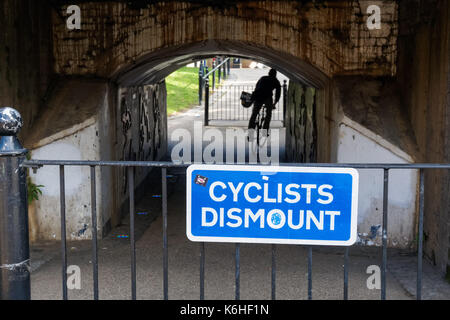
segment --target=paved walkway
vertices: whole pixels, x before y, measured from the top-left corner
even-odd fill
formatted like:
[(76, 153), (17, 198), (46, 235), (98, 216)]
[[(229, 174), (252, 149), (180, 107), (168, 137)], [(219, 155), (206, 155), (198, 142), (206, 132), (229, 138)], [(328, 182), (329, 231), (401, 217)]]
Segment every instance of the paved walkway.
[[(211, 121), (208, 127), (204, 127), (204, 106), (195, 106), (189, 110), (174, 115), (169, 118), (168, 125), (168, 149), (172, 150), (175, 145), (179, 143), (181, 139), (178, 134), (172, 135), (181, 131), (174, 131), (182, 128), (184, 133), (183, 138), (190, 137), (193, 143), (195, 137), (197, 142), (204, 134), (206, 130), (214, 130), (220, 133), (224, 142), (226, 141), (227, 133), (227, 128), (230, 135), (238, 132), (241, 137), (248, 126), (248, 121)], [(268, 68), (264, 69), (231, 69), (231, 73), (228, 79), (223, 82), (223, 88), (227, 88), (232, 84), (250, 84), (254, 86), (259, 78), (268, 73)], [(284, 158), (285, 148), (285, 135), (286, 133), (281, 121), (271, 121), (271, 129), (278, 131), (272, 135), (274, 143), (274, 150), (278, 150), (279, 156), (278, 161), (282, 162)], [(212, 95), (219, 106), (230, 106), (238, 110), (243, 108), (240, 104), (239, 97), (225, 93), (221, 94), (217, 93)], [(245, 158), (247, 162), (250, 158), (250, 152), (254, 158), (256, 147), (249, 144), (246, 140), (245, 151)], [(272, 148), (272, 138), (267, 140), (266, 146), (270, 156)], [(205, 139), (202, 144), (202, 151), (212, 141)], [(226, 146), (224, 143), (223, 148), (223, 162), (225, 162), (227, 154)], [(228, 107), (219, 107), (216, 112), (229, 112)], [(194, 148), (191, 149), (191, 158), (194, 162)], [(281, 75), (277, 76), (281, 82), (285, 77)], [(237, 160), (237, 154), (233, 155)], [(274, 138), (278, 135), (278, 139)], [(273, 159), (277, 159), (274, 155)]]

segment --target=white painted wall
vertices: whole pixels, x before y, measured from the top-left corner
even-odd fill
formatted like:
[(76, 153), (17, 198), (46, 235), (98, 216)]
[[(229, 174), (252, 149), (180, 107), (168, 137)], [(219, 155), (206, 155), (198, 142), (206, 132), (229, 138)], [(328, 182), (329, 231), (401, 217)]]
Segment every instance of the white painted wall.
[[(338, 128), (337, 145), (337, 162), (342, 163), (413, 163), (411, 157), (385, 140), (344, 116)], [(408, 248), (414, 240), (414, 230), (416, 210), (416, 201), (418, 177), (417, 170), (390, 170), (389, 176), (388, 213), (388, 242), (390, 246)], [(359, 242), (369, 245), (381, 245), (381, 233), (383, 202), (383, 170), (360, 169), (358, 219)]]
[[(91, 190), (90, 167), (65, 166), (66, 225), (67, 240), (91, 239)], [(59, 166), (44, 166), (34, 173), (30, 170), (30, 176), (33, 183), (45, 186), (41, 189), (43, 194), (38, 201), (34, 201), (34, 218), (37, 224), (37, 231), (39, 239), (60, 239), (60, 197)], [(73, 134), (32, 150), (32, 158), (38, 160), (99, 160), (99, 149), (98, 126), (97, 122), (91, 121), (94, 123)], [(100, 199), (101, 189), (101, 178), (100, 173), (98, 169), (96, 173), (97, 189), (97, 199)], [(98, 214), (97, 226), (100, 231), (102, 224), (102, 215)], [(97, 200), (97, 212), (102, 212), (102, 202)]]

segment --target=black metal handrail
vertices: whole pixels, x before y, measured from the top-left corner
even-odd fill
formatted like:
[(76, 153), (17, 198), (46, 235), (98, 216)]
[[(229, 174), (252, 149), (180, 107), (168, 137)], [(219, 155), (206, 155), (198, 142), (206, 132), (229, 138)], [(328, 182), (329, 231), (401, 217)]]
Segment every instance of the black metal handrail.
[(231, 59), (228, 57), (223, 60), (225, 61), (223, 61), (216, 66), (210, 71), (205, 75), (203, 76), (203, 80), (207, 80), (206, 79), (223, 65), (229, 61)]
[(205, 95), (209, 94), (209, 77), (212, 73), (213, 80), (212, 78), (212, 87), (214, 91), (215, 85), (215, 78), (216, 72), (218, 69), (219, 83), (221, 76), (220, 68), (223, 66), (224, 79), (228, 76), (230, 72), (230, 60), (228, 56), (226, 59), (216, 66), (213, 65), (213, 70), (209, 71), (204, 60), (200, 65), (199, 70), (199, 86), (198, 90), (199, 98), (199, 106), (202, 102), (203, 96), (203, 90), (205, 87)]
[[(167, 161), (114, 161), (86, 160), (38, 160), (31, 159), (22, 162), (21, 166), (30, 168), (48, 165), (81, 166), (116, 166), (125, 167), (129, 166), (136, 167), (188, 167), (191, 163), (183, 163)], [(280, 163), (275, 165), (273, 164), (262, 164), (258, 163), (253, 165), (264, 166), (281, 166), (316, 167), (330, 167), (364, 169), (450, 169), (450, 163)], [(236, 163), (235, 166), (252, 165), (254, 164), (242, 163)]]

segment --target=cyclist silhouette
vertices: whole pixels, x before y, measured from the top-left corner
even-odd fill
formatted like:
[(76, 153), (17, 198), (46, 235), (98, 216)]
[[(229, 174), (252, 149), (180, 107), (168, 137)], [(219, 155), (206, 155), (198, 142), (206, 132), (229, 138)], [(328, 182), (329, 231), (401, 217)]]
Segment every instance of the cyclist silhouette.
[[(263, 129), (266, 129), (266, 134), (269, 128), (272, 115), (272, 110), (274, 109), (280, 98), (281, 92), (281, 86), (279, 81), (276, 76), (278, 72), (274, 69), (270, 69), (268, 75), (260, 78), (257, 83), (254, 91), (252, 94), (252, 99), (254, 102), (254, 104), (248, 127), (250, 129), (255, 129), (256, 125), (256, 119), (262, 107), (265, 106), (266, 108), (266, 115), (265, 120), (263, 125)], [(273, 101), (273, 90), (276, 90), (275, 97), (275, 101)]]

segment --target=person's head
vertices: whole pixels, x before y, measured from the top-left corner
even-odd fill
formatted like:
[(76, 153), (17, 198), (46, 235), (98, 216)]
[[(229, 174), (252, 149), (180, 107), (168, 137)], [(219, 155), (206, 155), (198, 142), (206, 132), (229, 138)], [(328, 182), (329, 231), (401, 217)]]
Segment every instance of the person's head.
[(277, 71), (276, 70), (272, 68), (272, 70), (271, 68), (268, 74), (268, 75), (272, 77), (276, 77), (277, 73)]

